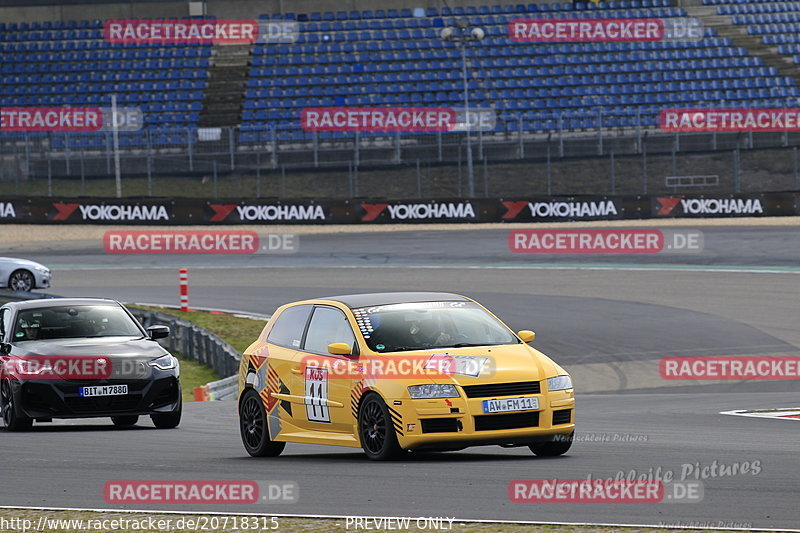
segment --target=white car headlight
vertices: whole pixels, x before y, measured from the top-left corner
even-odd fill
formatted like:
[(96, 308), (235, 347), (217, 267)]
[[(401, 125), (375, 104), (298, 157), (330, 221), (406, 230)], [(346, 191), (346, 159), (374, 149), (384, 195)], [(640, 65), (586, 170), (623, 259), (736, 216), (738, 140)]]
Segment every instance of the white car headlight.
[(425, 385), (408, 386), (409, 393), (413, 399), (447, 398), (455, 398), (460, 396), (454, 385), (448, 384), (427, 384)]
[(172, 355), (168, 354), (153, 360), (149, 362), (149, 365), (157, 368), (163, 370), (167, 370), (172, 369), (176, 367), (177, 361)]
[(36, 266), (35, 265), (34, 269), (40, 272), (44, 273), (48, 273), (51, 271), (48, 268), (40, 265)]
[(572, 389), (573, 387), (570, 375), (561, 375), (554, 377), (548, 378), (547, 382), (549, 391), (556, 391), (561, 390)]
[(413, 399), (428, 398), (458, 398), (458, 392), (454, 385), (448, 385), (413, 385), (408, 388), (408, 392)]

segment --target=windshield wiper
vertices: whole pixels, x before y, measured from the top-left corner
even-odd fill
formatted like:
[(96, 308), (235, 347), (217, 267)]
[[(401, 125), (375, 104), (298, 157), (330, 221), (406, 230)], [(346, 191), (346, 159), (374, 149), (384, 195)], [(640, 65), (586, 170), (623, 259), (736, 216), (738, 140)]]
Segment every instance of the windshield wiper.
[(484, 343), (467, 343), (461, 342), (463, 343), (457, 343), (452, 345), (451, 347), (457, 348), (464, 347), (469, 347), (486, 346), (486, 344)]

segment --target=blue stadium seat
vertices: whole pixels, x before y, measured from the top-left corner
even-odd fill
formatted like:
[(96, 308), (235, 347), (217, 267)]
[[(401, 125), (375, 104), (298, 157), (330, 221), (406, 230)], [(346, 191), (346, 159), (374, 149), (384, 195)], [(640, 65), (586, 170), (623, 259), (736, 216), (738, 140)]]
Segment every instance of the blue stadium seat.
[[(439, 40), (438, 33), (455, 16), (466, 16), (488, 32), (485, 41), (468, 46), (473, 78), (469, 84), (472, 98), (507, 112), (524, 113), (542, 106), (567, 114), (570, 128), (585, 129), (596, 127), (594, 112), (608, 107), (605, 127), (628, 126), (636, 118), (626, 112), (636, 107), (678, 105), (716, 98), (790, 103), (800, 92), (794, 82), (710, 30), (700, 42), (624, 43), (566, 43), (529, 46), (508, 42), (507, 21), (527, 13), (570, 12), (569, 17), (662, 17), (686, 16), (666, 0), (611, 0), (598, 6), (593, 3), (510, 4), (426, 9), (423, 17), (407, 8), (399, 9), (260, 15), (259, 20), (296, 20), (301, 22), (301, 37), (295, 44), (253, 46), (242, 114), (241, 142), (264, 142), (271, 133), (263, 128), (267, 122), (282, 123), (279, 138), (302, 140), (309, 137), (297, 128), (298, 109), (307, 105), (457, 105), (463, 100), (458, 49)], [(0, 105), (86, 105), (91, 102), (106, 103), (109, 90), (118, 92), (120, 101), (145, 107), (147, 128), (196, 126), (199, 121), (212, 47), (117, 45), (102, 42), (100, 21), (68, 21), (22, 25), (0, 24)], [(744, 1), (728, 3), (706, 0), (706, 5), (718, 5), (719, 11), (732, 14), (752, 32), (800, 65), (800, 4)], [(526, 122), (523, 127), (552, 128), (553, 118)], [(126, 146), (136, 147), (147, 140), (142, 135), (125, 136)], [(76, 137), (75, 146), (89, 147), (101, 137)], [(170, 130), (163, 144), (188, 140)], [(517, 121), (499, 124), (498, 131), (512, 131)], [(325, 138), (333, 141), (350, 137), (333, 133)], [(57, 86), (68, 86), (69, 93), (52, 90)]]

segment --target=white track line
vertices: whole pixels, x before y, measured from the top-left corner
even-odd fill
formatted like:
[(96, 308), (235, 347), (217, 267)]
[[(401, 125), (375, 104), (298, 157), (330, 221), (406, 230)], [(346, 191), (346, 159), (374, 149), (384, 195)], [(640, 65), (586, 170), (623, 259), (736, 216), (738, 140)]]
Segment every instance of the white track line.
[[(681, 265), (672, 266), (666, 265), (648, 267), (644, 266), (558, 265), (426, 265), (402, 264), (388, 265), (384, 264), (366, 265), (316, 265), (312, 264), (296, 265), (205, 265), (190, 266), (186, 268), (198, 270), (229, 269), (296, 269), (300, 268), (309, 269), (407, 269), (430, 270), (580, 270), (603, 271), (651, 271), (723, 273), (772, 274), (800, 274), (800, 268), (790, 267), (783, 269), (779, 267), (696, 267)], [(51, 268), (66, 271), (119, 270), (173, 270), (180, 267), (176, 266), (167, 266), (145, 265), (137, 266), (115, 265), (74, 265), (60, 266), (56, 264)]]
[[(787, 414), (796, 415), (800, 415), (800, 408), (789, 408), (771, 412), (760, 413), (749, 410), (733, 410), (720, 412), (720, 414), (727, 415), (766, 419), (776, 419), (792, 421), (800, 421), (800, 418), (790, 418), (786, 416)], [(782, 412), (784, 416), (780, 416)]]
[[(140, 514), (195, 515), (246, 516), (265, 516), (285, 518), (322, 519), (334, 519), (343, 520), (347, 518), (359, 518), (374, 519), (379, 518), (405, 519), (414, 520), (418, 518), (430, 518), (430, 516), (407, 517), (403, 516), (333, 515), (301, 514), (294, 514), (259, 512), (244, 513), (240, 512), (155, 510), (151, 509), (140, 510), (124, 509), (78, 508), (45, 507), (0, 506), (0, 510), (4, 509), (11, 510), (56, 511), (111, 513)], [(746, 531), (757, 531), (787, 533), (800, 533), (800, 529), (758, 528), (759, 527), (741, 528), (717, 527), (693, 527), (678, 525), (599, 523), (591, 522), (556, 522), (505, 520), (467, 519), (454, 518), (453, 522), (461, 524), (475, 523), (488, 524), (509, 524), (604, 527), (643, 528), (695, 530)], [(725, 520), (708, 520), (709, 524)], [(687, 520), (687, 522), (705, 522), (702, 520)]]

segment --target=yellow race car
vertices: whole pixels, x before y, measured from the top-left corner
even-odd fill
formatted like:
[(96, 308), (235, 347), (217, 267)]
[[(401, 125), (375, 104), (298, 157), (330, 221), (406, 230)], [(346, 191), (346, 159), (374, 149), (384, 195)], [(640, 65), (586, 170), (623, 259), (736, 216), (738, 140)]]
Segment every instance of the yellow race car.
[(370, 460), (392, 459), (414, 450), (457, 450), (476, 445), (527, 446), (538, 456), (561, 456), (571, 447), (574, 431), (574, 393), (571, 378), (556, 362), (526, 344), (534, 339), (534, 333), (525, 329), (516, 334), (479, 303), (460, 295), (427, 291), (349, 295), (295, 302), (278, 308), (257, 339), (243, 354), (238, 375), (240, 432), (245, 449), (251, 456), (278, 456), (288, 442), (361, 447)]

